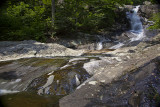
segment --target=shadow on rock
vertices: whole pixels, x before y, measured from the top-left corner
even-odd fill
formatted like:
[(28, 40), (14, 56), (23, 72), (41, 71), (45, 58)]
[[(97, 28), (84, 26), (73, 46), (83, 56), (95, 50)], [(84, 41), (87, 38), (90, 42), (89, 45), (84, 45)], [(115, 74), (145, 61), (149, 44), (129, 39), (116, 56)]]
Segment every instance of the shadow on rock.
[(16, 73), (16, 71), (8, 71), (10, 72), (6, 72), (0, 73), (0, 78), (6, 80), (17, 79), (18, 77)]
[(90, 100), (88, 104), (84, 107), (93, 107), (93, 106), (97, 107), (106, 106), (113, 107), (117, 106), (128, 107), (128, 106), (135, 107), (148, 107), (150, 106), (155, 107), (159, 107), (160, 105), (160, 81), (160, 57), (158, 57), (147, 63), (145, 64), (139, 68), (133, 71), (131, 71), (126, 74), (117, 80), (114, 81), (109, 84), (102, 84), (100, 85), (101, 89), (98, 94), (94, 96), (97, 96), (93, 98), (89, 98), (86, 100)]

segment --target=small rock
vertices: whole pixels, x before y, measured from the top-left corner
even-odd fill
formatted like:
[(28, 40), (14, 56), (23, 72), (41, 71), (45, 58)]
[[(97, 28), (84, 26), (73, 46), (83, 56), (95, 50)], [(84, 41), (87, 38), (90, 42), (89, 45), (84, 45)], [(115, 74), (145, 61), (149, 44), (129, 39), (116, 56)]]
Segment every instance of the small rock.
[(95, 81), (90, 81), (89, 84), (94, 85), (95, 85), (99, 82)]
[(146, 5), (150, 5), (153, 4), (149, 1), (144, 1), (143, 4)]
[(135, 53), (135, 51), (133, 50), (128, 50), (128, 53)]

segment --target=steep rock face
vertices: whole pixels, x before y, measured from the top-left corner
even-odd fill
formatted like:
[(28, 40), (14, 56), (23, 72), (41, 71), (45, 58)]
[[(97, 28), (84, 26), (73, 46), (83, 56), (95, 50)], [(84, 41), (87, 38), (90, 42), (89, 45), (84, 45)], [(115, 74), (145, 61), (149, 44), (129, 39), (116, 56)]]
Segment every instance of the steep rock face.
[[(160, 57), (160, 44), (159, 42), (160, 38), (160, 34), (155, 37), (152, 40), (140, 43), (138, 46), (133, 47), (129, 47), (118, 49), (114, 51), (106, 53), (106, 54), (115, 55), (112, 57), (102, 57), (101, 60), (87, 63), (88, 67), (84, 67), (91, 75), (91, 72), (93, 76), (78, 87), (76, 91), (60, 100), (60, 107), (75, 107), (77, 104), (80, 107), (97, 106), (95, 107), (108, 106), (142, 106), (140, 107), (147, 106), (155, 106), (159, 105), (160, 91), (160, 85), (159, 87), (160, 81), (160, 77), (159, 73), (160, 71), (159, 67)], [(95, 64), (96, 62), (97, 66), (93, 69), (89, 69), (89, 65), (92, 68)], [(108, 61), (111, 63), (106, 63)]]

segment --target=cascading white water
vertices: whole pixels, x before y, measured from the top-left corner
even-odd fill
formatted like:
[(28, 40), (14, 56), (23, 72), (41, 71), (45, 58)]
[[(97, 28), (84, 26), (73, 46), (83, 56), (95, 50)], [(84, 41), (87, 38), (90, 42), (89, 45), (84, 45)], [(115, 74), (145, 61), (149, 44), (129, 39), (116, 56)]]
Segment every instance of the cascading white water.
[(111, 47), (108, 49), (117, 49), (125, 45), (124, 43), (119, 42), (118, 44)]
[(133, 36), (130, 40), (132, 41), (130, 42), (140, 40), (145, 37), (144, 36), (143, 26), (139, 16), (137, 14), (138, 11), (140, 7), (141, 6), (137, 6), (130, 11), (131, 12), (126, 12), (126, 15), (127, 17), (130, 21), (131, 28), (130, 32), (134, 35), (136, 36), (134, 38)]
[[(130, 11), (131, 12), (126, 12), (126, 16), (128, 20), (129, 19), (130, 20), (131, 30), (128, 31), (130, 32), (135, 36), (130, 38), (130, 42), (141, 40), (144, 38), (144, 32), (142, 23), (139, 16), (137, 15), (138, 9), (139, 11), (140, 6), (137, 6)], [(124, 43), (119, 42), (118, 44), (111, 47), (109, 48), (112, 49), (117, 49), (123, 46), (124, 46), (126, 41), (122, 42)]]
[(103, 49), (103, 42), (112, 41), (108, 39), (107, 39), (103, 36), (101, 36), (97, 35), (97, 36), (99, 39), (100, 40), (97, 44), (97, 50), (99, 50)]
[[(126, 42), (130, 43), (130, 42), (142, 40), (144, 37), (144, 32), (142, 23), (139, 16), (137, 15), (138, 9), (139, 11), (140, 6), (137, 6), (130, 11), (131, 12), (126, 12), (126, 16), (128, 20), (129, 18), (130, 22), (131, 30), (128, 31), (130, 32), (135, 36), (131, 37), (129, 41), (119, 42), (117, 42), (119, 43), (109, 48), (110, 49), (117, 49), (125, 45), (125, 43), (128, 43)], [(101, 50), (103, 47), (103, 42), (107, 41), (109, 41), (104, 38), (105, 37), (98, 36), (98, 37), (100, 40), (97, 45), (97, 50)]]
[(101, 50), (103, 47), (103, 42), (101, 41), (97, 43), (97, 50)]

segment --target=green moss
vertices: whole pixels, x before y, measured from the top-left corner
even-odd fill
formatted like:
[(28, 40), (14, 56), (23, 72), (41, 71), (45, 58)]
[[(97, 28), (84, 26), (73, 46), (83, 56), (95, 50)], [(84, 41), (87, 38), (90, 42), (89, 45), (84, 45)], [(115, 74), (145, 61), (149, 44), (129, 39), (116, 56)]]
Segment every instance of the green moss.
[(160, 94), (159, 93), (155, 93), (154, 97), (153, 98), (158, 106), (159, 103), (160, 105)]
[(154, 93), (149, 93), (148, 96), (151, 101), (153, 101), (154, 100), (157, 106), (160, 104), (160, 94), (157, 92), (152, 92)]
[(64, 69), (58, 70), (53, 73), (54, 77), (55, 75), (54, 79), (56, 80), (60, 80), (60, 81), (65, 79), (69, 77), (68, 76), (67, 74), (71, 72), (74, 72), (75, 74), (84, 75), (85, 74), (89, 74), (82, 68), (83, 64), (84, 63), (79, 63), (73, 66), (70, 66)]
[(17, 62), (21, 64), (25, 62), (30, 60), (32, 58), (28, 59), (30, 58), (20, 58), (22, 59), (18, 59)]
[(54, 65), (55, 66), (60, 67), (67, 63), (68, 60), (64, 58), (65, 59), (59, 58), (51, 58), (53, 59), (49, 58), (51, 59), (47, 58), (31, 58), (27, 59), (21, 59), (17, 60), (18, 63), (23, 65), (24, 66), (40, 67), (43, 66), (50, 66)]
[(34, 64), (33, 62), (32, 67), (37, 67), (47, 65), (49, 64), (50, 66), (51, 63), (55, 63), (55, 59), (38, 59)]
[(61, 87), (61, 91), (60, 94), (62, 95), (66, 95), (67, 94), (65, 90), (64, 91), (63, 87)]
[(36, 94), (26, 92), (23, 92), (19, 93), (13, 94), (1, 96), (0, 97), (2, 105), (2, 106), (7, 107), (59, 107), (59, 99), (63, 97), (64, 96), (40, 96)]
[(1, 62), (0, 63), (0, 67), (11, 64), (13, 61), (3, 61)]
[(28, 58), (24, 59), (21, 59), (17, 60), (18, 64), (20, 64), (24, 66), (30, 66), (39, 59), (37, 58)]
[(156, 106), (158, 106), (160, 103), (160, 95), (154, 87), (150, 85), (150, 88), (149, 93), (147, 93), (148, 98), (152, 101), (155, 101)]
[[(78, 63), (74, 65), (72, 65), (63, 69), (59, 69), (55, 71), (51, 74), (49, 75), (47, 74), (41, 76), (32, 81), (33, 82), (29, 85), (27, 90), (32, 91), (38, 92), (36, 91), (47, 82), (49, 76), (52, 75), (54, 75), (54, 81), (50, 86), (49, 94), (55, 95), (58, 94), (65, 95), (69, 93), (70, 93), (70, 91), (74, 90), (76, 87), (74, 83), (72, 85), (71, 81), (75, 76), (76, 75), (80, 75), (80, 79), (79, 77), (81, 83), (87, 79), (86, 77), (89, 77), (89, 74), (84, 70), (82, 66), (83, 66), (84, 62), (87, 62), (85, 61), (81, 61), (79, 62), (78, 60)], [(57, 60), (61, 62), (63, 60)], [(57, 81), (59, 81), (58, 85), (57, 82)], [(52, 62), (51, 60), (50, 64)], [(67, 87), (68, 86), (70, 87)]]

